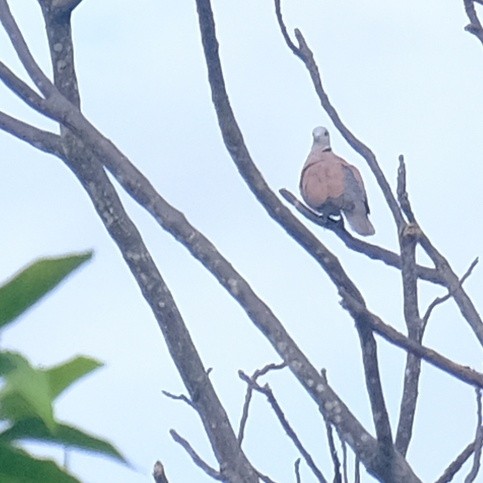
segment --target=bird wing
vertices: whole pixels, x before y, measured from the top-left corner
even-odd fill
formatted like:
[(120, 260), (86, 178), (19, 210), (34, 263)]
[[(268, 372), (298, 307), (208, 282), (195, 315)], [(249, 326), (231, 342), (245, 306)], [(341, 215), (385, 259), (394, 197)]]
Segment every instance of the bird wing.
[[(367, 196), (362, 178), (358, 169), (343, 160), (340, 158), (343, 164), (345, 183), (345, 197), (348, 203), (353, 202), (351, 203), (357, 204), (361, 203), (364, 205), (366, 213), (370, 213), (369, 204), (368, 206)], [(347, 209), (351, 209), (348, 206)]]

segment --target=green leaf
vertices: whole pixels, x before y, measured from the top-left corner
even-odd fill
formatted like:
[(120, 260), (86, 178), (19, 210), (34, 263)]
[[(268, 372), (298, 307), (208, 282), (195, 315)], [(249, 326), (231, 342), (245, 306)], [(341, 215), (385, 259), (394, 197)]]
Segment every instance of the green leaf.
[(52, 400), (49, 378), (48, 374), (43, 370), (32, 367), (28, 361), (20, 354), (11, 352), (2, 352), (0, 355), (0, 367), (11, 366), (3, 375), (5, 382), (4, 386), (0, 392), (0, 416), (5, 419), (13, 420), (17, 420), (33, 416), (41, 418), (52, 432), (55, 428), (55, 423), (53, 415)]
[(64, 446), (74, 447), (111, 457), (127, 465), (127, 461), (113, 445), (106, 441), (89, 434), (77, 428), (58, 422), (54, 433), (52, 433), (40, 418), (31, 418), (15, 422), (11, 427), (0, 434), (0, 443), (13, 441), (26, 440), (34, 440), (44, 442), (60, 444)]
[(15, 276), (8, 282), (4, 285), (0, 287), (0, 328), (12, 321), (26, 310), (57, 285), (68, 275), (79, 266), (92, 257), (92, 251), (87, 253), (57, 258), (42, 259), (35, 262)]
[(89, 373), (102, 366), (103, 364), (91, 358), (80, 356), (69, 361), (45, 370), (49, 381), (52, 399), (54, 399), (63, 391), (80, 378)]
[(49, 460), (37, 459), (25, 452), (9, 445), (0, 444), (0, 481), (3, 483), (37, 483), (41, 482), (56, 483), (80, 483), (80, 481), (63, 470), (54, 462)]

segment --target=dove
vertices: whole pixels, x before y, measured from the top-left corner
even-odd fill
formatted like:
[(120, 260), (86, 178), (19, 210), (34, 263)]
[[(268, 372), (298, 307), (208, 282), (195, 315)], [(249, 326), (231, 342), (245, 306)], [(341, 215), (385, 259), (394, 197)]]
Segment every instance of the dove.
[(299, 187), (303, 199), (308, 206), (318, 214), (327, 217), (344, 215), (352, 229), (360, 235), (365, 236), (373, 235), (375, 230), (368, 217), (370, 212), (368, 204), (367, 197), (362, 178), (357, 168), (353, 166), (332, 152), (329, 133), (325, 127), (318, 126), (313, 131), (313, 145), (302, 170)]

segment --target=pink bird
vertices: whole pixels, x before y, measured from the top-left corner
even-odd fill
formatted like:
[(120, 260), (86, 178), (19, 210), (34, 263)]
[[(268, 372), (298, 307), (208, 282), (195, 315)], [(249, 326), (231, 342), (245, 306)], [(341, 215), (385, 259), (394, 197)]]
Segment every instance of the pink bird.
[(360, 235), (365, 236), (373, 235), (375, 230), (368, 217), (370, 212), (362, 177), (357, 169), (333, 153), (330, 144), (330, 138), (327, 129), (323, 127), (316, 127), (313, 131), (313, 145), (302, 170), (300, 182), (300, 192), (307, 205), (319, 214), (327, 217), (344, 215), (352, 229)]

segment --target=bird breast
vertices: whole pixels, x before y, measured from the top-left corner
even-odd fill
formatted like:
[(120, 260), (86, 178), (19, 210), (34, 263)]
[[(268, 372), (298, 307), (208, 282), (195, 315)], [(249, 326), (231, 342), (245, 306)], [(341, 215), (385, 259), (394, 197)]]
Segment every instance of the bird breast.
[(302, 172), (300, 183), (300, 190), (303, 198), (307, 205), (314, 209), (319, 209), (325, 204), (329, 202), (337, 204), (337, 200), (340, 200), (343, 205), (342, 199), (346, 189), (346, 173), (347, 167), (345, 162), (332, 153), (320, 152), (310, 154)]

